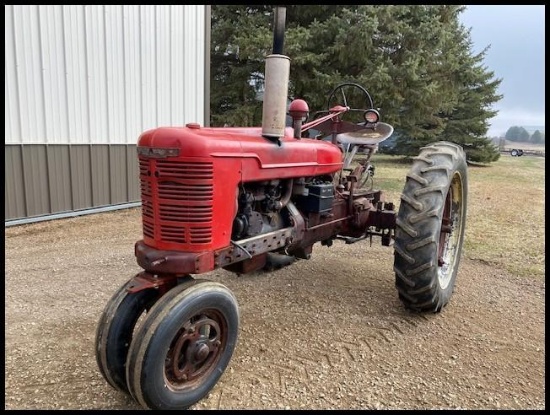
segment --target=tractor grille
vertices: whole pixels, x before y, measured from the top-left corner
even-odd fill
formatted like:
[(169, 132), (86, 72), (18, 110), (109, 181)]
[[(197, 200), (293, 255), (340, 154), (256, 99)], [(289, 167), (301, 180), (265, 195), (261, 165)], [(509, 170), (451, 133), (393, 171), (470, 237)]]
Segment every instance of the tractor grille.
[(213, 164), (206, 162), (186, 162), (143, 158), (139, 157), (139, 164), (142, 207), (143, 232), (145, 236), (158, 241), (180, 244), (208, 244), (212, 242), (213, 201)]

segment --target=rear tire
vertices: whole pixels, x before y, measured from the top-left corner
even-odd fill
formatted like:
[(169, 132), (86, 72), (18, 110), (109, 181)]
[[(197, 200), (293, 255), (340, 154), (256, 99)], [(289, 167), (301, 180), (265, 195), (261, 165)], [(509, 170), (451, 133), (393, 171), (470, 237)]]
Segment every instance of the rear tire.
[(468, 188), (467, 183), (467, 167), (465, 153), (460, 146), (447, 142), (437, 142), (422, 149), (419, 156), (415, 158), (406, 180), (396, 221), (396, 229), (394, 249), (394, 269), (396, 277), (396, 286), (400, 299), (406, 308), (416, 311), (427, 311), (440, 312), (449, 301), (454, 289), (463, 243), (466, 218)]
[(126, 368), (126, 377), (129, 390), (133, 398), (145, 408), (154, 409), (179, 410), (185, 409), (202, 399), (215, 385), (228, 365), (236, 345), (239, 325), (239, 314), (237, 302), (230, 290), (220, 283), (204, 280), (196, 280), (192, 283), (174, 287), (159, 299), (136, 334), (129, 350)]

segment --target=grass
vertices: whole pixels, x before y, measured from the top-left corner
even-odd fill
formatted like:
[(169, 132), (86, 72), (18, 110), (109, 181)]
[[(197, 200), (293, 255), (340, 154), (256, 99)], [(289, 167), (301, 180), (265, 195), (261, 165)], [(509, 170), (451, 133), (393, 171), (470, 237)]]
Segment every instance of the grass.
[[(467, 258), (481, 261), (514, 274), (526, 277), (545, 277), (545, 158), (528, 156), (518, 157), (502, 155), (498, 161), (483, 167), (468, 167), (468, 207), (465, 241), (463, 255)], [(405, 161), (402, 157), (379, 154), (375, 154), (371, 161), (375, 166), (375, 187), (384, 191), (386, 201), (392, 201), (398, 206), (406, 175), (411, 165), (411, 161)]]

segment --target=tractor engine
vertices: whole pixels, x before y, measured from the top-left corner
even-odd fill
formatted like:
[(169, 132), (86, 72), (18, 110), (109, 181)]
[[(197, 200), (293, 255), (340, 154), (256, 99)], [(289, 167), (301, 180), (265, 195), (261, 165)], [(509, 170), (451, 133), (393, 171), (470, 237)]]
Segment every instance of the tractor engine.
[(283, 228), (286, 224), (280, 212), (284, 204), (283, 199), (285, 190), (288, 194), (285, 199), (288, 201), (289, 189), (290, 185), (287, 184), (286, 188), (282, 185), (280, 180), (272, 180), (263, 182), (244, 184), (239, 188), (239, 194), (237, 200), (237, 214), (233, 222), (232, 232), (231, 236), (232, 240), (238, 240), (259, 235)]

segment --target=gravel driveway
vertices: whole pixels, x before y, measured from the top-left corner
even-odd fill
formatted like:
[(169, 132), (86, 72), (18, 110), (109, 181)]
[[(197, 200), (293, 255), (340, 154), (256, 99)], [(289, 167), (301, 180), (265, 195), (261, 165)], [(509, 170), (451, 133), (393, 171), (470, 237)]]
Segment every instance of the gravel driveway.
[[(239, 300), (241, 321), (238, 345), (228, 368), (210, 394), (191, 409), (334, 409), (357, 408), (418, 409), (447, 408), (486, 409), (545, 409), (545, 284), (544, 279), (519, 277), (464, 256), (451, 303), (439, 314), (409, 314), (400, 304), (394, 284), (392, 248), (383, 247), (376, 239), (371, 247), (366, 240), (349, 246), (337, 241), (331, 248), (315, 245), (312, 258), (273, 272), (240, 276), (221, 270), (201, 276), (226, 284)], [(111, 388), (102, 377), (95, 362), (94, 343), (96, 325), (105, 304), (118, 287), (140, 270), (133, 255), (133, 245), (141, 236), (140, 208), (6, 228), (5, 245), (5, 409), (141, 409), (129, 397)]]

